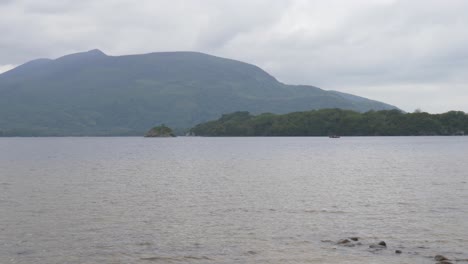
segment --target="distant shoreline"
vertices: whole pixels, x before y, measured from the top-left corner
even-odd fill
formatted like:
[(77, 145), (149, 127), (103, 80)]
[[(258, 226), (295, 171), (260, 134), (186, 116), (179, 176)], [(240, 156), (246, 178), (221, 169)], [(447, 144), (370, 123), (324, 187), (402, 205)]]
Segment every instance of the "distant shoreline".
[(322, 109), (303, 112), (295, 112), (281, 115), (268, 113), (257, 115), (253, 115), (248, 112), (237, 112), (224, 115), (217, 120), (200, 124), (191, 129), (190, 134), (201, 136), (327, 136), (347, 137), (352, 136), (462, 136), (468, 133), (468, 114), (460, 111), (452, 111), (441, 114), (431, 114), (422, 112), (406, 113), (396, 110), (371, 111), (362, 113), (349, 110), (335, 109)]

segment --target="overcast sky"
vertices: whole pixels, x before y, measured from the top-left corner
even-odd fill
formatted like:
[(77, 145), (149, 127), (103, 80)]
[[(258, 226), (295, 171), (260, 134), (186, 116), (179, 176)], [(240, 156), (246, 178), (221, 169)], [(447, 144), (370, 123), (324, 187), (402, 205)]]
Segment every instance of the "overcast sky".
[(116, 55), (183, 50), (198, 51), (256, 64), (284, 83), (313, 85), (328, 90), (338, 90), (390, 103), (411, 112), (417, 108), (433, 113), (457, 110), (468, 112), (468, 0), (326, 0), (192, 0), (79, 0), (0, 0), (0, 73), (35, 58), (56, 58), (63, 55), (97, 48), (109, 55)]

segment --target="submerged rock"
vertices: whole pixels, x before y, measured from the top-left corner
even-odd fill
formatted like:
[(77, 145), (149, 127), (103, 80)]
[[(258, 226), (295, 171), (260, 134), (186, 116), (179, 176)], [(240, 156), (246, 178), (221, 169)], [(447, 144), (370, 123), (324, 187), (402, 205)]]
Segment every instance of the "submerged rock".
[(352, 242), (348, 239), (342, 239), (338, 241), (337, 244), (347, 244)]
[(395, 250), (396, 255), (397, 254), (401, 254), (403, 252), (400, 250)]
[(350, 237), (349, 239), (353, 241), (358, 241), (359, 239), (359, 237)]
[(357, 245), (361, 245), (361, 243), (360, 242), (356, 243), (353, 243), (353, 241), (357, 241), (351, 238), (347, 239), (346, 237), (345, 239), (341, 239), (337, 242), (335, 243), (338, 245), (348, 247), (353, 247)]

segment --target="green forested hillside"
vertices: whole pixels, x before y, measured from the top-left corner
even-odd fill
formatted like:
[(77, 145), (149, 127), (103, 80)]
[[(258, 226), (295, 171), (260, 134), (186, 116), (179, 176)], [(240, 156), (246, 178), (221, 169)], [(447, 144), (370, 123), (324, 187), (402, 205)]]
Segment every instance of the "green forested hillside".
[(220, 119), (197, 125), (191, 130), (192, 134), (202, 136), (326, 136), (330, 135), (353, 136), (407, 136), (430, 135), (462, 135), (468, 132), (468, 113), (453, 111), (442, 114), (414, 113), (404, 113), (398, 110), (371, 111), (363, 113), (353, 111), (337, 109), (323, 109), (314, 111), (296, 112), (282, 115), (268, 114), (252, 115), (248, 112), (239, 112), (223, 115)]
[(169, 52), (122, 56), (108, 56), (97, 49), (87, 52), (68, 55), (54, 60), (42, 59), (32, 61), (0, 75), (0, 135), (39, 136), (66, 135), (142, 135), (152, 126), (164, 123), (180, 131), (199, 123), (214, 119), (222, 114), (238, 111), (283, 113), (333, 107), (360, 111), (394, 109), (394, 106), (351, 95), (324, 90), (311, 86), (292, 86), (281, 83), (267, 73), (256, 66), (241, 62), (193, 52)]

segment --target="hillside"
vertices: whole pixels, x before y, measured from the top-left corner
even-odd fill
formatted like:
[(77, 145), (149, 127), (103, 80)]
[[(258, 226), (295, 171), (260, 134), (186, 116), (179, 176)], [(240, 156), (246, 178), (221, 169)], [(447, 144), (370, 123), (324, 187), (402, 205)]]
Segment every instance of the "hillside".
[(180, 130), (217, 117), (222, 114), (237, 111), (284, 113), (324, 108), (339, 108), (360, 111), (394, 109), (393, 106), (359, 97), (332, 91), (327, 91), (311, 86), (294, 86), (281, 83), (261, 69), (253, 65), (237, 61), (194, 52), (167, 52), (121, 56), (109, 56), (98, 50), (64, 56), (54, 60), (42, 59), (31, 61), (0, 75), (0, 134), (8, 135), (140, 135), (155, 125), (163, 123)]
[(191, 134), (201, 136), (329, 136), (333, 135), (350, 136), (421, 136), (444, 135), (463, 135), (468, 132), (468, 113), (453, 111), (442, 114), (414, 113), (404, 113), (398, 110), (371, 111), (363, 113), (348, 110), (334, 109), (321, 109), (311, 111), (290, 113), (282, 115), (268, 114), (262, 114), (255, 116), (247, 112), (237, 112), (224, 115), (217, 120), (200, 124), (191, 129)]

